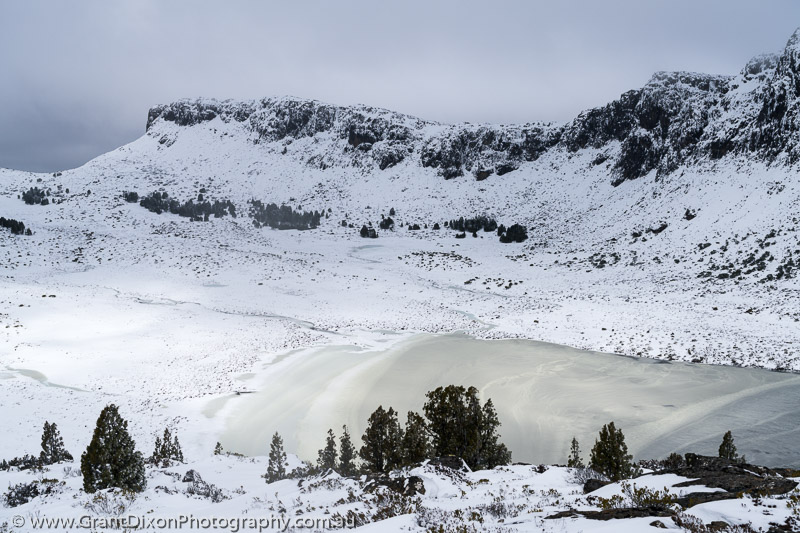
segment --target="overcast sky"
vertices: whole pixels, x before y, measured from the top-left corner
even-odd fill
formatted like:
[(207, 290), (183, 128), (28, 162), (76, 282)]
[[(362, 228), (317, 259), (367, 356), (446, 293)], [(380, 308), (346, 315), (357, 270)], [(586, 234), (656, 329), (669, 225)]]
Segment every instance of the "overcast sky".
[(566, 121), (585, 108), (603, 105), (628, 89), (639, 87), (657, 70), (682, 70), (734, 74), (755, 54), (780, 51), (800, 21), (800, 2), (789, 0), (751, 1), (646, 0), (454, 1), (355, 1), (177, 0), (0, 0), (0, 167), (47, 171), (74, 167), (143, 135), (148, 107), (186, 97), (247, 98), (290, 94), (338, 104), (364, 103), (445, 122), (489, 122)]

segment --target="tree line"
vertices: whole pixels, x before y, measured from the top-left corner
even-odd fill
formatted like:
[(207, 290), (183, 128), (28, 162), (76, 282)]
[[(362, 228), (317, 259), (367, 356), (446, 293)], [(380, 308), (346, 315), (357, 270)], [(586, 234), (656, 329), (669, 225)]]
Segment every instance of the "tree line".
[[(453, 456), (460, 458), (473, 470), (488, 469), (511, 462), (511, 453), (499, 439), (498, 429), (501, 424), (491, 399), (481, 404), (476, 388), (451, 385), (427, 392), (422, 415), (409, 410), (404, 426), (400, 424), (396, 410), (379, 406), (370, 416), (358, 450), (353, 444), (347, 426), (343, 426), (338, 444), (333, 430), (329, 429), (324, 447), (318, 451), (317, 468), (334, 470), (344, 476), (351, 476), (360, 472), (385, 473), (401, 467), (413, 465), (434, 457)], [(267, 472), (264, 477), (270, 482), (287, 477), (286, 469), (286, 457), (281, 436), (276, 432), (272, 438)]]
[[(614, 482), (624, 479), (634, 477), (640, 473), (640, 467), (633, 462), (633, 457), (628, 451), (623, 432), (612, 421), (602, 427), (591, 451), (588, 468)], [(745, 462), (744, 456), (739, 457), (731, 431), (727, 431), (724, 435), (718, 450), (718, 457), (734, 462)], [(582, 459), (579, 443), (574, 436), (571, 442), (567, 466), (573, 468), (583, 469), (587, 468)], [(662, 462), (675, 466), (682, 463), (683, 459), (679, 454), (673, 453)]]
[[(347, 426), (343, 426), (338, 442), (332, 429), (328, 430), (324, 447), (319, 450), (316, 468), (306, 468), (303, 472), (308, 475), (333, 470), (345, 477), (364, 473), (384, 474), (401, 467), (415, 465), (432, 458), (450, 456), (462, 459), (472, 470), (488, 469), (511, 463), (511, 452), (499, 440), (498, 430), (500, 423), (491, 399), (481, 404), (476, 388), (450, 385), (427, 392), (422, 415), (409, 410), (404, 427), (399, 424), (397, 410), (380, 406), (370, 415), (360, 449), (354, 446)], [(168, 428), (156, 439), (152, 456), (145, 458), (128, 432), (128, 422), (120, 416), (118, 407), (111, 403), (100, 412), (90, 443), (79, 459), (84, 491), (90, 494), (108, 487), (140, 492), (146, 488), (145, 464), (166, 468), (185, 462), (179, 439)], [(588, 468), (612, 481), (633, 477), (641, 471), (629, 453), (623, 433), (613, 421), (603, 426), (591, 451)], [(46, 421), (43, 428), (40, 453), (0, 461), (0, 470), (28, 470), (73, 460), (55, 423)], [(276, 432), (272, 437), (265, 480), (269, 483), (287, 478), (287, 457), (281, 436)], [(38, 495), (37, 482), (10, 487), (5, 495), (7, 506), (19, 505)], [(745, 458), (738, 454), (732, 434), (729, 430), (723, 437), (718, 454), (726, 460), (744, 463)], [(585, 469), (577, 439), (572, 438), (567, 467)], [(679, 455), (672, 454), (664, 463), (683, 461)], [(224, 453), (218, 442), (214, 454)]]
[[(210, 217), (219, 218), (229, 215), (236, 218), (237, 214), (235, 206), (230, 200), (217, 200), (211, 202), (204, 198), (203, 192), (198, 193), (197, 197), (181, 202), (174, 198), (170, 198), (167, 192), (155, 191), (139, 200), (139, 205), (157, 214), (161, 214), (165, 212), (189, 218), (193, 221), (209, 221)], [(122, 193), (124, 199), (129, 202), (135, 202), (140, 196), (135, 192), (127, 191)]]
[(0, 217), (0, 227), (6, 228), (10, 230), (12, 234), (17, 235), (32, 235), (30, 228), (26, 228), (25, 224), (21, 221), (13, 219), (8, 219), (4, 217)]
[(279, 206), (273, 202), (265, 205), (262, 201), (253, 199), (249, 201), (250, 205), (249, 215), (253, 218), (255, 227), (269, 227), (275, 229), (292, 229), (301, 230), (316, 229), (320, 224), (325, 212), (313, 211), (301, 211), (299, 206), (296, 210), (286, 204)]

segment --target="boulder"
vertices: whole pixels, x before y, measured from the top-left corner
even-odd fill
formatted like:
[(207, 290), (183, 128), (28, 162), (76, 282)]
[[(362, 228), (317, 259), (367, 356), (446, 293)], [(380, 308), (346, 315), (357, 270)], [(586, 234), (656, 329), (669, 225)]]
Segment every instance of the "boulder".
[(182, 482), (188, 482), (195, 483), (203, 481), (201, 475), (195, 470), (191, 469), (187, 471), (182, 480)]
[(583, 490), (585, 495), (586, 494), (590, 493), (610, 483), (609, 481), (605, 481), (598, 479), (588, 479), (584, 484)]

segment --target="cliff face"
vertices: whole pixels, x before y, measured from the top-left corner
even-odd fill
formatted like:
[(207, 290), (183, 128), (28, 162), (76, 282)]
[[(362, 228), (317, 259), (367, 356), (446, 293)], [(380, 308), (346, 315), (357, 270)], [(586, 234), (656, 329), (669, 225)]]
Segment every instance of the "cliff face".
[(363, 166), (370, 163), (383, 170), (409, 159), (424, 167), (433, 168), (445, 179), (469, 176), (479, 180), (509, 172), (551, 150), (561, 150), (567, 154), (587, 149), (599, 150), (596, 163), (611, 163), (611, 183), (617, 185), (655, 171), (660, 175), (667, 174), (686, 164), (744, 154), (772, 163), (778, 161), (793, 163), (799, 159), (800, 35), (799, 29), (789, 40), (782, 54), (755, 57), (735, 76), (716, 76), (684, 72), (659, 72), (643, 88), (627, 92), (608, 105), (584, 112), (567, 124), (483, 125), (444, 125), (389, 111), (363, 106), (344, 107), (293, 98), (270, 98), (247, 102), (204, 100), (186, 100), (151, 108), (147, 123), (148, 133), (158, 136), (160, 125), (170, 123), (188, 128), (217, 119), (240, 123), (255, 143), (289, 142), (307, 137), (330, 145), (331, 151), (350, 152), (353, 157), (328, 161), (323, 158), (311, 164)]

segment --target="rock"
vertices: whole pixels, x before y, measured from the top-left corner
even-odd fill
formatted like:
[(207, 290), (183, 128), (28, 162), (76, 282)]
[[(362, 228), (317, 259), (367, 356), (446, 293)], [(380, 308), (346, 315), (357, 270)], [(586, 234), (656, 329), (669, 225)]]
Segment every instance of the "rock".
[(652, 527), (663, 529), (667, 529), (667, 527), (662, 521), (658, 520), (654, 521), (649, 524)]
[(713, 532), (724, 532), (730, 530), (730, 526), (727, 522), (721, 521), (711, 521), (707, 526), (708, 531)]
[(701, 485), (713, 488), (722, 489), (726, 492), (706, 493), (691, 493), (677, 499), (677, 503), (687, 507), (711, 501), (736, 498), (739, 493), (757, 493), (763, 495), (773, 495), (784, 494), (791, 491), (798, 486), (797, 482), (786, 478), (778, 471), (764, 467), (711, 456), (705, 456), (689, 453), (685, 455), (686, 461), (685, 465), (664, 470), (663, 472), (676, 474), (693, 479), (675, 485), (675, 487), (688, 487)]
[(182, 482), (189, 482), (194, 483), (203, 481), (201, 475), (195, 470), (191, 469), (187, 471), (182, 480)]
[(476, 181), (480, 181), (484, 180), (490, 176), (494, 172), (491, 170), (480, 170), (475, 173)]
[(598, 511), (588, 511), (570, 510), (557, 513), (546, 517), (546, 519), (554, 519), (569, 518), (577, 516), (582, 516), (588, 519), (605, 521), (615, 519), (641, 518), (644, 517), (667, 517), (675, 515), (674, 511), (669, 510), (659, 506), (641, 507), (621, 508)]
[(517, 170), (517, 167), (513, 165), (509, 164), (502, 164), (497, 167), (496, 172), (498, 176), (501, 176), (506, 174), (515, 170)]
[(583, 490), (585, 494), (591, 493), (600, 488), (609, 484), (609, 481), (604, 481), (597, 479), (588, 479), (584, 484)]

